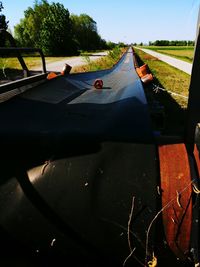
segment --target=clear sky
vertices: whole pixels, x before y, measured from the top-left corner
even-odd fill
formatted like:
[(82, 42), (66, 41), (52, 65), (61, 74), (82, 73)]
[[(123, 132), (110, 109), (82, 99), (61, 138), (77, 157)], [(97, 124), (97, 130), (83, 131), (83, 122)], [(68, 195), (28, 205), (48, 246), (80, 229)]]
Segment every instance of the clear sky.
[[(92, 17), (97, 23), (98, 31), (102, 38), (103, 38), (107, 41), (131, 43), (138, 42), (148, 43), (148, 41), (154, 41), (158, 39), (177, 40), (194, 40), (195, 38), (197, 20), (200, 0), (125, 0), (127, 1), (119, 0), (55, 0), (53, 1), (49, 0), (49, 2), (60, 2), (68, 9), (70, 13), (77, 14), (85, 13)], [(3, 2), (4, 8), (3, 12), (9, 21), (9, 25), (11, 29), (17, 24), (24, 15), (24, 11), (30, 6), (33, 7), (34, 3), (34, 0), (0, 0)]]

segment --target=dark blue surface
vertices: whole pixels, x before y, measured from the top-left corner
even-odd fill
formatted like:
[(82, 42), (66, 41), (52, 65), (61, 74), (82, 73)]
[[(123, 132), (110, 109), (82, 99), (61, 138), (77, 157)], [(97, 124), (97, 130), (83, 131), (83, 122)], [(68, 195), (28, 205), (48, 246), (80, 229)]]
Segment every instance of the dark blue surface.
[[(127, 226), (133, 197), (135, 197), (134, 212), (132, 223), (132, 243), (136, 248), (136, 255), (143, 263), (145, 259), (146, 233), (147, 229), (157, 212), (157, 181), (159, 174), (156, 157), (156, 149), (153, 139), (147, 104), (141, 83), (134, 70), (132, 54), (130, 50), (112, 70), (71, 75), (53, 80), (37, 87), (0, 105), (0, 136), (2, 141), (0, 160), (1, 177), (0, 182), (0, 233), (3, 238), (3, 253), (4, 257), (0, 257), (0, 264), (7, 266), (23, 262), (27, 266), (57, 266), (62, 259), (66, 265), (78, 267), (93, 267), (122, 266), (125, 259), (130, 253), (127, 237)], [(91, 85), (96, 78), (101, 78), (104, 82), (104, 90), (96, 90)], [(154, 249), (154, 226), (148, 241), (150, 254)], [(138, 261), (133, 257), (130, 262), (134, 266), (139, 266)]]

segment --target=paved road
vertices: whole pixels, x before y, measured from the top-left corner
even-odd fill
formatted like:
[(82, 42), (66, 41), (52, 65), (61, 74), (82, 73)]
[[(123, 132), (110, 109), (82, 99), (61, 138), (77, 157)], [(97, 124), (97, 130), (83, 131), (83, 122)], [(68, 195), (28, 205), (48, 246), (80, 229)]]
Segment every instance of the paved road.
[[(65, 63), (73, 67), (82, 65), (87, 64), (86, 58), (82, 56), (79, 56), (75, 57), (68, 57), (59, 61), (51, 62), (50, 63), (46, 62), (47, 71), (58, 72), (62, 71), (62, 69)], [(108, 52), (105, 51), (105, 52), (94, 53), (91, 55), (89, 57), (91, 61), (94, 61), (98, 59), (103, 56), (107, 55)], [(40, 66), (36, 67), (32, 70), (36, 70), (41, 71), (42, 69), (42, 67)]]
[(160, 60), (165, 62), (172, 66), (177, 68), (185, 72), (190, 75), (191, 75), (192, 68), (192, 64), (175, 58), (159, 53), (148, 49), (140, 48), (137, 47), (137, 49), (139, 49), (159, 59)]

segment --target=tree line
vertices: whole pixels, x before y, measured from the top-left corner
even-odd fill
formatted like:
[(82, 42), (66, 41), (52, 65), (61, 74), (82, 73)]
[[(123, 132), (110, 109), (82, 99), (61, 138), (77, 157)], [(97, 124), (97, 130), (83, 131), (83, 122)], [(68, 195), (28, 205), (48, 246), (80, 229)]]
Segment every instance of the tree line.
[(155, 42), (151, 42), (150, 40), (149, 45), (150, 46), (194, 46), (195, 42), (190, 40), (189, 41), (185, 40), (170, 40), (172, 41), (166, 40), (156, 40)]
[[(62, 4), (54, 2), (50, 3), (46, 0), (36, 0), (33, 6), (24, 11), (24, 16), (14, 28), (14, 36), (18, 46), (25, 47), (40, 47), (46, 55), (52, 55), (56, 56), (63, 55), (73, 55), (78, 54), (78, 51), (82, 50), (86, 51), (110, 48), (110, 46), (116, 45), (111, 42), (107, 42), (98, 34), (97, 25), (93, 18), (86, 14), (75, 15), (70, 13)], [(1, 28), (7, 29), (8, 23), (4, 15), (0, 15), (0, 29)], [(0, 0), (0, 13), (4, 6)]]

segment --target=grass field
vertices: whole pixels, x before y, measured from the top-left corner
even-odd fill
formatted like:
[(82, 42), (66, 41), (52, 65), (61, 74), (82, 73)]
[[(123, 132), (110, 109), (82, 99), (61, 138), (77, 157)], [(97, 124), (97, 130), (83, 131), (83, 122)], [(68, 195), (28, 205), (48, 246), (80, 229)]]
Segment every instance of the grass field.
[(171, 56), (181, 60), (183, 60), (187, 62), (192, 63), (194, 55), (194, 47), (192, 46), (145, 46), (145, 48), (153, 50), (157, 52)]
[(184, 131), (185, 117), (186, 115), (187, 99), (179, 96), (172, 95), (169, 91), (180, 94), (187, 97), (190, 81), (190, 75), (187, 74), (175, 68), (140, 50), (135, 49), (138, 57), (138, 61), (141, 65), (145, 63), (148, 64), (149, 68), (152, 73), (154, 77), (153, 83), (158, 86), (166, 90), (167, 91), (154, 91), (152, 84), (145, 87), (145, 90), (147, 98), (148, 99), (155, 101), (159, 103), (164, 107), (165, 113), (165, 128), (164, 133), (168, 135), (172, 135), (176, 134), (178, 135), (182, 135)]
[[(6, 68), (11, 69), (21, 69), (21, 66), (17, 58), (11, 57), (9, 58), (0, 58), (0, 69)], [(31, 69), (38, 66), (42, 66), (40, 65), (42, 64), (41, 57), (33, 56), (35, 57), (23, 57), (24, 60), (29, 70), (30, 69)], [(65, 59), (68, 59), (73, 57), (45, 57), (46, 64), (47, 63), (58, 61)]]

